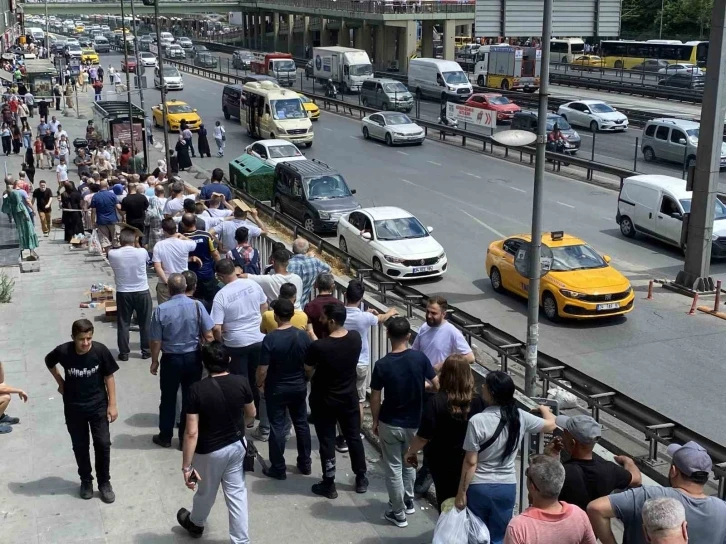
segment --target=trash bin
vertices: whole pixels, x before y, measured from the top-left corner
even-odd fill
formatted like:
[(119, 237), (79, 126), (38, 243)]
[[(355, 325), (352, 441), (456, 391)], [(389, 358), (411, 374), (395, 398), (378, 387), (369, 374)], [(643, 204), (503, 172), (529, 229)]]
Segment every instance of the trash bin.
[(244, 154), (229, 162), (229, 176), (230, 184), (234, 187), (261, 201), (271, 201), (273, 191), (274, 169), (270, 166), (258, 158), (248, 154)]

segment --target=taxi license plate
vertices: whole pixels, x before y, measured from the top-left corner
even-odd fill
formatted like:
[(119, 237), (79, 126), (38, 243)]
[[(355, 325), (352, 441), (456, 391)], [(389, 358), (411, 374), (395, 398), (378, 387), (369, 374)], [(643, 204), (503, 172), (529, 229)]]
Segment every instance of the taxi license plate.
[(434, 267), (432, 266), (424, 266), (422, 267), (413, 267), (412, 271), (414, 272), (412, 273), (429, 272), (434, 271)]
[(616, 309), (620, 308), (620, 304), (616, 302), (617, 303), (613, 303), (601, 304), (597, 305), (597, 311)]

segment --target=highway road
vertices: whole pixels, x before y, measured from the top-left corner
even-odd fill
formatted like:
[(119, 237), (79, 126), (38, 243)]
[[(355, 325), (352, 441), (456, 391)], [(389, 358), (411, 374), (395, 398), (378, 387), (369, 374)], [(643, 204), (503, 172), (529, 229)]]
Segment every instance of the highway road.
[[(645, 240), (624, 240), (615, 222), (616, 192), (547, 173), (545, 184), (544, 229), (561, 230), (583, 237), (599, 251), (612, 257), (614, 265), (629, 277), (639, 295), (635, 309), (628, 317), (594, 322), (554, 324), (543, 322), (540, 332), (541, 350), (559, 358), (621, 391), (716, 440), (721, 440), (726, 430), (720, 399), (726, 382), (720, 361), (726, 346), (722, 321), (707, 315), (685, 316), (690, 300), (660, 296), (648, 303), (643, 300), (649, 278), (673, 278), (682, 266), (682, 256), (677, 250)], [(494, 240), (530, 230), (533, 170), (457, 147), (428, 140), (422, 147), (390, 148), (362, 139), (359, 121), (325, 112), (315, 125), (315, 146), (303, 152), (341, 171), (363, 206), (398, 205), (417, 215), (424, 224), (434, 226), (434, 236), (446, 248), (450, 264), (449, 274), (439, 281), (414, 283), (414, 287), (428, 294), (441, 293), (455, 305), (523, 339), (526, 326), (526, 301), (493, 292), (483, 267), (487, 246)], [(221, 84), (185, 74), (185, 91), (170, 93), (197, 108), (208, 128), (218, 119), (225, 123), (228, 138), (225, 158), (196, 159), (203, 169), (218, 167), (228, 170), (227, 162), (241, 154), (251, 141), (236, 120), (224, 121), (221, 110)], [(160, 100), (158, 90), (146, 90), (147, 108)], [(715, 264), (713, 274), (726, 280), (726, 264)]]
[[(659, 161), (649, 163), (645, 161), (639, 147), (642, 136), (642, 127), (633, 127), (623, 133), (612, 133), (600, 132), (593, 135), (587, 127), (575, 127), (582, 140), (582, 146), (578, 156), (590, 159), (593, 157), (592, 150), (595, 144), (594, 161), (634, 170), (646, 174), (658, 174), (681, 177), (683, 173), (682, 164)], [(604, 93), (560, 87), (556, 87), (552, 92), (553, 97), (574, 100), (578, 98), (603, 99), (616, 108), (645, 110), (661, 114), (666, 117), (700, 118), (700, 106), (645, 99), (636, 99), (630, 96)], [(410, 115), (414, 116), (419, 115), (421, 119), (436, 121), (439, 115), (440, 106), (437, 102), (422, 100), (419, 108), (414, 108)], [(299, 79), (294, 88), (301, 91), (323, 94), (323, 88), (311, 79), (305, 78), (303, 71), (299, 69)], [(219, 58), (219, 71), (242, 75), (243, 71), (232, 68), (231, 55), (215, 51), (214, 56)], [(361, 99), (357, 93), (342, 96), (344, 100), (359, 104)], [(726, 171), (721, 174), (721, 189), (726, 191)], [(508, 130), (508, 124), (500, 124), (496, 130)], [(526, 95), (529, 99), (534, 95)]]

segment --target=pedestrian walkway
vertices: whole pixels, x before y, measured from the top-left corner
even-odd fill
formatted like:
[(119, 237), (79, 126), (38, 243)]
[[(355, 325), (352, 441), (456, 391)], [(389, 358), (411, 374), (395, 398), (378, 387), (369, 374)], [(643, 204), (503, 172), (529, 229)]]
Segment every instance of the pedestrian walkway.
[[(69, 437), (65, 429), (61, 396), (42, 360), (53, 347), (70, 339), (70, 325), (75, 319), (88, 318), (96, 325), (94, 339), (107, 345), (117, 355), (115, 323), (103, 322), (102, 309), (79, 309), (92, 283), (113, 283), (111, 272), (104, 258), (89, 256), (85, 250), (73, 250), (63, 242), (63, 230), (54, 228), (49, 238), (40, 237), (40, 272), (20, 274), (18, 267), (2, 269), (16, 281), (12, 304), (0, 305), (0, 356), (6, 371), (6, 382), (26, 390), (31, 400), (23, 406), (15, 396), (7, 412), (22, 419), (10, 434), (0, 436), (0, 540), (3, 544), (56, 543), (166, 543), (191, 541), (174, 519), (178, 508), (191, 506), (193, 493), (184, 487), (181, 471), (181, 452), (175, 449), (163, 449), (153, 444), (150, 437), (158, 432), (159, 379), (149, 373), (149, 360), (141, 360), (137, 333), (131, 332), (131, 356), (116, 375), (119, 417), (111, 426), (111, 479), (117, 498), (113, 505), (103, 504), (97, 496), (87, 502), (78, 497), (79, 483)], [(426, 502), (417, 502), (417, 513), (409, 518), (409, 526), (402, 530), (381, 519), (387, 499), (379, 453), (367, 445), (370, 486), (367, 494), (357, 496), (347, 454), (338, 454), (338, 500), (331, 501), (311, 494), (310, 487), (322, 477), (316, 439), (313, 433), (313, 475), (304, 477), (295, 472), (294, 440), (289, 443), (286, 458), (290, 468), (286, 482), (264, 478), (259, 465), (248, 477), (251, 539), (257, 543), (365, 544), (382, 543), (421, 544), (431, 542), (436, 512)], [(226, 507), (220, 493), (202, 542), (228, 543)], [(71, 139), (82, 134), (87, 120), (68, 117), (62, 119)], [(35, 180), (46, 179), (55, 194), (57, 187), (54, 173), (38, 169)], [(9, 174), (20, 170), (20, 156), (7, 159)], [(267, 444), (258, 443), (262, 457), (267, 458)], [(54, 201), (53, 217), (61, 215)], [(70, 179), (77, 180), (74, 168)]]

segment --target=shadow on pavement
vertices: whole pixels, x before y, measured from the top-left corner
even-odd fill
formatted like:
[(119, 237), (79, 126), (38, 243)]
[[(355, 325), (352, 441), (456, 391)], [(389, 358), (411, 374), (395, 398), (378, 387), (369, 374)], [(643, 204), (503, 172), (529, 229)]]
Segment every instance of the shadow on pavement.
[(8, 482), (8, 488), (13, 494), (17, 494), (29, 496), (59, 495), (71, 495), (76, 496), (79, 483), (55, 476), (51, 476), (32, 481), (22, 482)]

